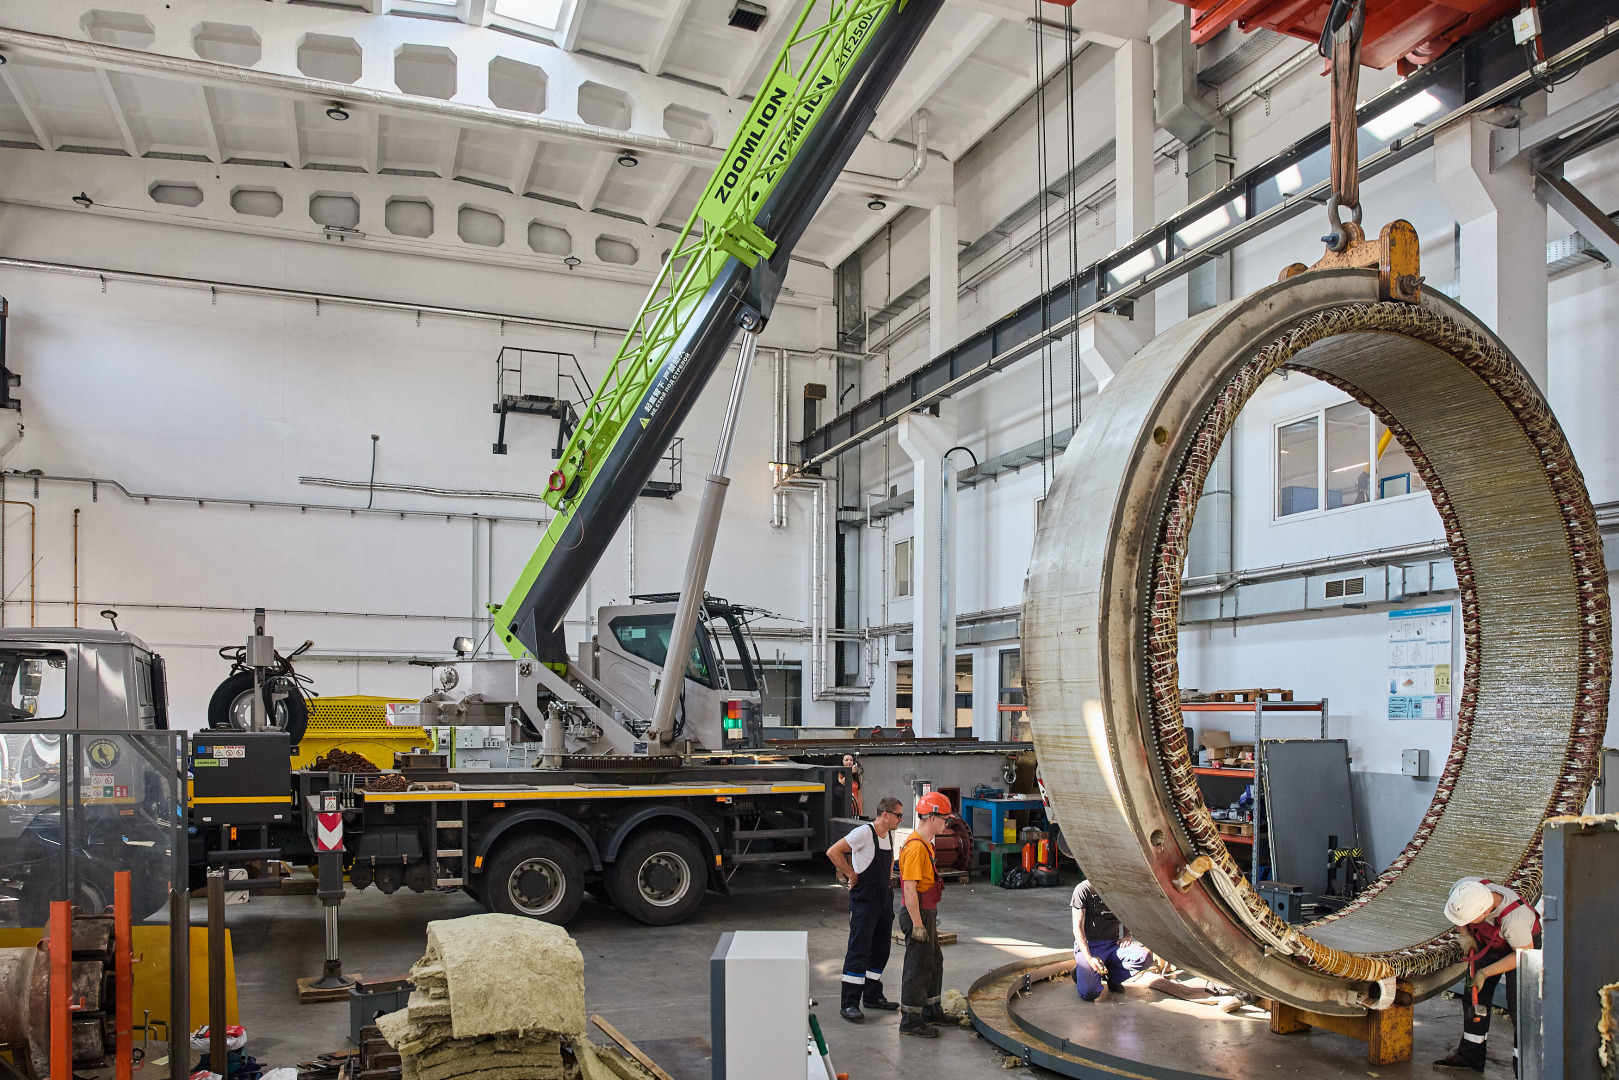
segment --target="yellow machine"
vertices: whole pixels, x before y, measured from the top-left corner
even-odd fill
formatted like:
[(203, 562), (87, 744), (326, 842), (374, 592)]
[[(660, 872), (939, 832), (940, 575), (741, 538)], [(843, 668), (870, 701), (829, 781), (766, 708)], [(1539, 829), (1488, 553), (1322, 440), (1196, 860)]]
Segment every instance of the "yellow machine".
[(363, 756), (381, 769), (392, 769), (393, 753), (433, 746), (433, 738), (420, 726), (393, 727), (388, 724), (387, 704), (414, 703), (414, 699), (403, 699), (365, 695), (312, 697), (309, 701), (309, 719), (307, 729), (292, 760), (293, 770), (306, 768), (327, 751), (340, 748)]

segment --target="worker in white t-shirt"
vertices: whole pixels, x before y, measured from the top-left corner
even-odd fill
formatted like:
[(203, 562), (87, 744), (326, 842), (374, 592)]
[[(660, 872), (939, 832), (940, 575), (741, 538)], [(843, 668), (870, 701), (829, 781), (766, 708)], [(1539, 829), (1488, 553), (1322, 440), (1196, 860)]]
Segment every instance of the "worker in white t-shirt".
[(894, 855), (891, 832), (902, 821), (903, 807), (897, 798), (885, 797), (879, 802), (876, 820), (859, 826), (830, 847), (826, 853), (850, 888), (850, 933), (842, 978), (841, 1017), (852, 1022), (864, 1021), (862, 1007), (884, 1011), (898, 1010), (899, 1005), (884, 998), (881, 979), (890, 953), (894, 914), (893, 891), (890, 881)]
[[(1464, 1028), (1457, 1051), (1434, 1063), (1435, 1068), (1484, 1071), (1493, 997), (1498, 982), (1505, 975), (1508, 1010), (1516, 1016), (1516, 971), (1519, 950), (1539, 947), (1541, 928), (1538, 912), (1511, 889), (1482, 878), (1465, 876), (1453, 885), (1443, 913), (1457, 927), (1468, 961), (1468, 982), (1464, 1000)], [(1514, 1032), (1514, 1062), (1516, 1075), (1518, 1033)]]

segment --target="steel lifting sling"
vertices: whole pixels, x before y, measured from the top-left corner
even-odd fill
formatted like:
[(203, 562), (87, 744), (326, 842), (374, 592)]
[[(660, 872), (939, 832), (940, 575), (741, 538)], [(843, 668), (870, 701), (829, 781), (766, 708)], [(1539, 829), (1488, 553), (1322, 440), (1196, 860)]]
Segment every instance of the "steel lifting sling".
[(494, 632), (512, 655), (554, 662), (567, 659), (559, 628), (563, 618), (739, 330), (759, 331), (773, 309), (793, 249), (872, 122), (879, 107), (943, 0), (831, 0), (823, 24), (808, 23), (822, 3), (809, 3), (775, 62), (548, 480), (545, 500), (557, 513), (504, 604), (492, 607)]

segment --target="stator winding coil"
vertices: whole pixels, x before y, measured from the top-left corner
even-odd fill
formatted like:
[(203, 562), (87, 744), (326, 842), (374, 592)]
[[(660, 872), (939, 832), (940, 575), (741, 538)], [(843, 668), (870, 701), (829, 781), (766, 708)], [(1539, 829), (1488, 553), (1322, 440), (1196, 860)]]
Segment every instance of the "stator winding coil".
[[(1612, 653), (1607, 581), (1596, 517), (1572, 453), (1540, 390), (1494, 335), (1458, 304), (1428, 290), (1417, 303), (1381, 300), (1376, 270), (1335, 269), (1304, 273), (1190, 318), (1151, 341), (1100, 393), (1059, 465), (1041, 517), (1023, 608), (1025, 685), (1033, 736), (1056, 813), (1081, 865), (1138, 938), (1177, 964), (1306, 1010), (1350, 1015), (1389, 1004), (1396, 978), (1421, 999), (1455, 982), (1461, 947), (1441, 911), (1448, 888), (1460, 875), (1480, 874), (1538, 897), (1541, 823), (1550, 815), (1579, 812), (1591, 787), (1604, 734)], [(1240, 411), (1266, 377), (1282, 369), (1306, 373), (1343, 389), (1384, 421), (1425, 480), (1445, 529), (1458, 580), (1465, 653), (1453, 743), (1431, 804), (1408, 846), (1362, 896), (1341, 912), (1306, 926), (1290, 926), (1272, 914), (1227, 851), (1196, 783), (1180, 705), (1177, 655), (1181, 580), (1196, 507), (1215, 456)]]

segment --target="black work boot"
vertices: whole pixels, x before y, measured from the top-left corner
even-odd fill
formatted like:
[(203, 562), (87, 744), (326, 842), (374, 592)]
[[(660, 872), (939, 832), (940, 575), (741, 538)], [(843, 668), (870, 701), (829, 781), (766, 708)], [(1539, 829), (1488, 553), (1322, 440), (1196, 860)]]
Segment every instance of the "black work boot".
[(863, 1001), (863, 1008), (880, 1011), (896, 1011), (900, 1008), (899, 1004), (891, 1001), (882, 996), (880, 990), (875, 997), (869, 996)]
[(902, 1035), (910, 1035), (925, 1038), (933, 1038), (937, 1037), (938, 1032), (924, 1021), (924, 1010), (907, 1007), (902, 1007), (902, 1014), (899, 1030)]
[(1465, 1060), (1457, 1052), (1453, 1052), (1446, 1057), (1433, 1062), (1433, 1068), (1438, 1069), (1444, 1069), (1465, 1070), (1484, 1073), (1484, 1064), (1475, 1065)]
[(865, 1018), (860, 1006), (863, 989), (863, 985), (845, 982), (842, 985), (840, 1015), (843, 1019), (853, 1022), (862, 1022)]
[(947, 1026), (952, 1025), (957, 1021), (945, 1013), (939, 1004), (930, 1004), (923, 1007), (922, 1018), (923, 1023), (931, 1025)]

